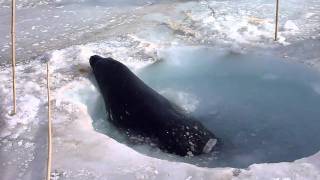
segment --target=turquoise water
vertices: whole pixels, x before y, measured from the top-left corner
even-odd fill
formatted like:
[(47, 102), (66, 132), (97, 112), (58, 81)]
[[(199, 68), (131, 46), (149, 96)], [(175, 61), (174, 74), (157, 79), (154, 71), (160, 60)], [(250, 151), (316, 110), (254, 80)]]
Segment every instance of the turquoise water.
[[(201, 166), (214, 167), (220, 166), (245, 167), (255, 163), (291, 161), (311, 155), (320, 150), (320, 75), (300, 64), (294, 64), (288, 63), (274, 57), (261, 54), (239, 54), (226, 51), (221, 51), (205, 48), (184, 47), (168, 49), (162, 52), (163, 60), (141, 70), (138, 74), (148, 85), (160, 92), (170, 89), (174, 94), (168, 97), (171, 101), (178, 102), (177, 98), (180, 91), (197, 98), (186, 102), (196, 104), (196, 108), (190, 113), (194, 116), (221, 139), (223, 144), (220, 150), (211, 154), (198, 157), (186, 158), (181, 160)], [(177, 103), (181, 106), (185, 105)]]

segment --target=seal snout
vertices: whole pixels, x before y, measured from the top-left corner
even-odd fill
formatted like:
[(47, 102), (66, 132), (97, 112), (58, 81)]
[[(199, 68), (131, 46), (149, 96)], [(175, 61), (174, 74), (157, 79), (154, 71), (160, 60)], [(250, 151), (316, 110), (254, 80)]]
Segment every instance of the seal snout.
[(103, 58), (97, 55), (92, 55), (94, 56), (91, 56), (89, 60), (91, 67), (94, 67), (97, 62), (98, 61)]

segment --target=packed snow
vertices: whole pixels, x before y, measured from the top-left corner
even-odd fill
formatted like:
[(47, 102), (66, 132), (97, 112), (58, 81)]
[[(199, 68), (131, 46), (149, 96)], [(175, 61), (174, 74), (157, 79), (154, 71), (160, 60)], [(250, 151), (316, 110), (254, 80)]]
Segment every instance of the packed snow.
[[(46, 71), (44, 62), (48, 61), (50, 65), (53, 117), (53, 168), (52, 179), (227, 179), (320, 179), (320, 152), (316, 152), (312, 155), (289, 162), (252, 164), (247, 168), (223, 167), (210, 168), (197, 166), (173, 156), (163, 158), (162, 154), (151, 157), (147, 152), (146, 147), (132, 147), (122, 142), (119, 133), (105, 121), (105, 115), (97, 112), (103, 112), (104, 105), (98, 90), (95, 85), (88, 62), (89, 57), (94, 54), (112, 57), (124, 63), (135, 73), (143, 74), (146, 69), (162, 61), (168, 61), (167, 50), (173, 47), (208, 47), (217, 51), (224, 51), (245, 56), (257, 51), (263, 54), (273, 54), (274, 59), (285, 60), (284, 65), (298, 62), (312, 74), (318, 76), (320, 68), (320, 33), (320, 0), (299, 1), (295, 0), (281, 1), (279, 42), (273, 42), (274, 20), (274, 1), (269, 0), (211, 1), (130, 1), (122, 0), (116, 3), (102, 0), (57, 0), (53, 1), (41, 0), (25, 0), (17, 1), (17, 115), (9, 116), (12, 109), (9, 31), (10, 9), (10, 1), (0, 0), (0, 46), (0, 178), (5, 180), (18, 179), (43, 179), (46, 170), (47, 146), (47, 118)], [(195, 113), (203, 101), (194, 93), (184, 90), (177, 92), (171, 88), (162, 88), (160, 93), (177, 103), (189, 113)], [(317, 98), (320, 94), (320, 81), (306, 82)], [(274, 81), (282, 77), (273, 73), (265, 73), (260, 78), (266, 81)], [(182, 61), (169, 61), (177, 67), (181, 66)], [(174, 53), (169, 54), (172, 60), (182, 54)]]

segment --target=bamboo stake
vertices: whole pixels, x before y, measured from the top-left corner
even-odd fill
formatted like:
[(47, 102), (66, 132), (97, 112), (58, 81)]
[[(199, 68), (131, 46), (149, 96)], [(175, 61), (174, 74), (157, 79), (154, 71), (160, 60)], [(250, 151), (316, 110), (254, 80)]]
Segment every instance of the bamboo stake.
[(15, 36), (16, 26), (15, 28), (16, 14), (16, 1), (14, 0), (12, 0), (12, 6), (11, 23), (11, 47), (12, 65), (12, 84), (13, 102), (13, 110), (11, 113), (11, 115), (15, 115), (16, 113), (16, 79), (15, 75), (16, 57), (16, 50), (15, 45), (16, 41)]
[(276, 20), (275, 25), (275, 36), (274, 40), (277, 41), (278, 37), (277, 38), (278, 34), (278, 25), (279, 11), (279, 0), (276, 0), (276, 17), (275, 22)]
[(52, 152), (52, 132), (51, 117), (51, 113), (50, 96), (50, 74), (49, 63), (48, 61), (46, 65), (47, 73), (47, 92), (48, 110), (48, 129), (48, 152), (47, 169), (47, 173), (46, 180), (50, 180), (51, 170)]

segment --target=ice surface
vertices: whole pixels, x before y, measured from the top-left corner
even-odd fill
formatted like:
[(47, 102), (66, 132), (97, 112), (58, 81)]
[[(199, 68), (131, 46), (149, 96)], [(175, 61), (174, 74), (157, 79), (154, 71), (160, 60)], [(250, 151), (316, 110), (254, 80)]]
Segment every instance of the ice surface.
[[(175, 1), (139, 1), (111, 1), (83, 0), (79, 1), (69, 0), (54, 1), (42, 0), (22, 0), (17, 2), (17, 46), (18, 62), (27, 62), (49, 50), (65, 48), (72, 45), (97, 41), (122, 34), (134, 34), (145, 39), (157, 41), (159, 45), (183, 42), (212, 45), (217, 44), (239, 48), (239, 42), (242, 48), (254, 46), (274, 46), (273, 38), (274, 30), (274, 1), (260, 1), (245, 0), (237, 1), (189, 1), (185, 2)], [(319, 31), (319, 6), (317, 0), (309, 0), (301, 2), (296, 0), (281, 2), (279, 43), (289, 44), (293, 41), (307, 39), (311, 36), (316, 37)], [(4, 35), (0, 37), (0, 50), (1, 64), (7, 64), (9, 57), (10, 6), (9, 1), (2, 0), (0, 4), (0, 12), (1, 18), (0, 33)], [(289, 21), (291, 25), (290, 29), (285, 28)], [(298, 28), (292, 29), (292, 24)]]
[[(145, 146), (135, 150), (114, 140), (119, 134), (112, 132), (107, 136), (99, 132), (112, 131), (112, 127), (107, 124), (102, 127), (104, 117), (90, 109), (95, 105), (103, 109), (103, 105), (95, 87), (92, 83), (93, 79), (87, 62), (90, 55), (95, 54), (114, 57), (129, 66), (134, 72), (139, 73), (155, 61), (163, 59), (162, 50), (174, 46), (186, 45), (207, 46), (219, 50), (221, 47), (235, 53), (247, 54), (251, 51), (264, 51), (277, 57), (284, 57), (288, 62), (297, 61), (319, 69), (319, 17), (320, 6), (318, 0), (307, 0), (302, 2), (297, 0), (281, 1), (280, 30), (280, 42), (273, 42), (274, 1), (253, 1), (249, 0), (231, 1), (152, 1), (129, 1), (123, 1), (119, 4), (109, 1), (37, 0), (25, 0), (17, 1), (17, 45), (18, 61), (17, 72), (18, 114), (12, 117), (8, 115), (12, 108), (11, 100), (9, 59), (9, 31), (10, 1), (0, 0), (0, 78), (0, 169), (1, 179), (41, 179), (45, 176), (46, 158), (46, 109), (45, 66), (39, 62), (50, 60), (52, 83), (54, 133), (53, 179), (320, 179), (320, 153), (292, 162), (268, 164), (255, 164), (246, 169), (226, 168), (202, 168), (179, 162), (173, 157), (163, 160), (144, 155), (141, 151), (146, 151)], [(175, 103), (182, 103), (191, 113), (198, 111), (202, 101), (195, 93), (180, 89)], [(282, 76), (272, 73), (261, 74), (261, 80), (274, 81)], [(318, 82), (307, 82), (314, 94), (318, 96)], [(177, 66), (182, 63), (177, 61), (172, 64)], [(212, 111), (213, 115), (219, 115), (218, 111)], [(175, 95), (168, 93), (168, 98)]]

